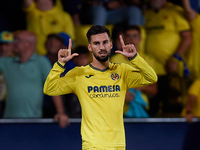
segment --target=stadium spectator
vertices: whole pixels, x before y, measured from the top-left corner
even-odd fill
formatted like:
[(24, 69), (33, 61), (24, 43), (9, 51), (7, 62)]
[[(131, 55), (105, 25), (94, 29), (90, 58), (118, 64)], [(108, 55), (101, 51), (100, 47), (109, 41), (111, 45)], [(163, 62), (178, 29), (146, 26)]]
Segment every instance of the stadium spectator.
[(6, 118), (40, 118), (42, 115), (42, 111), (43, 95), (41, 90), (45, 79), (48, 73), (51, 68), (49, 63), (46, 58), (41, 57), (34, 53), (36, 44), (36, 37), (33, 33), (26, 31), (20, 31), (15, 34), (14, 48), (13, 51), (15, 55), (14, 57), (0, 57), (0, 69), (6, 78), (7, 95), (6, 96), (6, 106), (4, 116)]
[[(8, 57), (12, 56), (13, 52), (13, 40), (14, 42), (13, 34), (10, 32), (6, 31), (2, 31), (1, 33), (0, 31), (0, 57)], [(6, 81), (4, 76), (0, 70), (0, 118), (4, 117), (3, 116), (3, 114), (5, 107), (6, 90)]]
[(126, 22), (127, 24), (134, 25), (143, 25), (144, 23), (144, 17), (141, 10), (138, 6), (128, 5), (123, 1), (117, 0), (83, 0), (82, 3), (82, 7), (80, 13), (80, 19), (82, 24), (104, 25), (111, 24), (122, 23)]
[(116, 53), (120, 53), (130, 59), (134, 67), (124, 64), (115, 64), (109, 62), (109, 57), (112, 46), (112, 43), (110, 39), (110, 33), (107, 28), (97, 25), (99, 26), (93, 26), (87, 31), (88, 45), (88, 50), (92, 52), (93, 61), (88, 65), (80, 67), (77, 67), (69, 71), (64, 77), (60, 77), (60, 75), (65, 69), (64, 65), (68, 61), (79, 54), (75, 53), (71, 54), (71, 39), (68, 49), (60, 49), (58, 55), (58, 60), (54, 65), (47, 78), (44, 87), (44, 93), (52, 96), (70, 93), (74, 93), (77, 95), (81, 105), (82, 113), (82, 122), (81, 126), (82, 144), (82, 149), (116, 149), (125, 150), (125, 135), (123, 121), (123, 110), (124, 100), (127, 89), (151, 84), (157, 81), (156, 73), (153, 70), (139, 55), (133, 45), (125, 45), (121, 36), (121, 43), (124, 51), (116, 51)]
[(73, 58), (73, 62), (77, 65), (75, 66), (85, 66), (89, 64), (90, 62), (90, 52), (89, 52), (87, 47), (83, 46), (79, 46), (75, 48), (73, 52), (74, 53), (78, 53), (79, 55), (78, 56)]
[[(152, 57), (157, 61), (156, 63), (155, 70), (158, 76), (158, 91), (157, 95), (150, 100), (150, 111), (153, 116), (157, 114), (159, 110), (161, 110), (161, 114), (168, 113), (171, 109), (169, 104), (170, 102), (169, 97), (171, 93), (169, 86), (172, 82), (170, 81), (169, 76), (173, 74), (177, 74), (179, 76), (188, 76), (188, 71), (185, 67), (183, 59), (184, 54), (189, 47), (191, 43), (192, 39), (191, 35), (189, 22), (184, 18), (183, 10), (180, 6), (167, 2), (167, 0), (150, 0), (151, 9), (147, 10), (145, 13), (145, 19), (146, 39), (145, 44), (146, 42), (145, 49), (146, 53)], [(179, 64), (182, 64), (181, 68), (179, 68)], [(181, 90), (177, 92), (182, 92)], [(160, 105), (162, 108), (160, 109)]]
[[(35, 53), (36, 43), (37, 45), (37, 40), (35, 34), (29, 31), (19, 31), (14, 34), (14, 47), (13, 51), (15, 55), (14, 57), (0, 57), (0, 69), (5, 77), (6, 81), (6, 86), (7, 90), (6, 97), (6, 105), (4, 114), (4, 118), (42, 118), (42, 111), (43, 97), (44, 95), (42, 91), (44, 82), (51, 68), (50, 64), (46, 58)], [(69, 122), (65, 122), (59, 125), (63, 128)]]
[(47, 36), (52, 33), (57, 33), (64, 32), (68, 34), (69, 34), (72, 39), (75, 39), (74, 26), (73, 21), (70, 15), (66, 12), (58, 7), (55, 6), (55, 0), (35, 0), (37, 1), (31, 0), (24, 0), (24, 4), (23, 6), (24, 10), (26, 13), (27, 26), (27, 30), (34, 32), (36, 35), (38, 40), (37, 49), (37, 53), (42, 55), (46, 55), (47, 51), (45, 48), (45, 44)]

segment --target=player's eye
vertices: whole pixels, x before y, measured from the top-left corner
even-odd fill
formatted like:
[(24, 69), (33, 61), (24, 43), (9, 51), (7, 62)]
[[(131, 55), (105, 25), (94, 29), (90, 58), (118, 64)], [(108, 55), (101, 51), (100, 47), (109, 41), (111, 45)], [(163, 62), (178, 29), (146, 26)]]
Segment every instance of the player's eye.
[(107, 40), (102, 43), (106, 44), (108, 43), (108, 42)]
[(101, 44), (98, 42), (94, 42), (94, 46), (95, 45)]

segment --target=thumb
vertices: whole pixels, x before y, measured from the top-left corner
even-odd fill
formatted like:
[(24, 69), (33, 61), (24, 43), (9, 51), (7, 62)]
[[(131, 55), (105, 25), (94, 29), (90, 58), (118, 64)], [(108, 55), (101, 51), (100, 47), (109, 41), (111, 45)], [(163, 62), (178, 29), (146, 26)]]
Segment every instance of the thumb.
[(71, 56), (72, 58), (76, 56), (80, 56), (79, 55), (78, 53), (73, 53)]
[(119, 50), (116, 50), (115, 53), (117, 53), (122, 54), (123, 52)]

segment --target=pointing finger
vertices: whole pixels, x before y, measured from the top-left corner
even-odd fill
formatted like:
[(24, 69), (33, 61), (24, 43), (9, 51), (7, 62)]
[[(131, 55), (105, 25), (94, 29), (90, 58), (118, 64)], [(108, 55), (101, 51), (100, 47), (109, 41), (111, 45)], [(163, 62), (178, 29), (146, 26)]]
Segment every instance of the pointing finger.
[(71, 50), (72, 45), (72, 41), (70, 37), (69, 42), (68, 50), (69, 48)]
[(124, 41), (122, 37), (122, 35), (120, 35), (119, 38), (120, 38), (120, 42), (123, 48), (125, 46)]
[(123, 52), (119, 50), (116, 50), (115, 53), (117, 53), (122, 54)]

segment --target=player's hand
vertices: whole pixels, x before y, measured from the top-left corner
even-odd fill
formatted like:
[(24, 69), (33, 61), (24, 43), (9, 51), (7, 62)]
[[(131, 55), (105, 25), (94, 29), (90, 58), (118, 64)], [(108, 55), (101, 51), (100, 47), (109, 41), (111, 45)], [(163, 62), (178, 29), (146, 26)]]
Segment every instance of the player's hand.
[(120, 42), (122, 46), (122, 50), (124, 51), (117, 50), (116, 52), (115, 50), (115, 53), (119, 53), (123, 55), (128, 58), (131, 58), (135, 56), (137, 52), (137, 51), (134, 45), (132, 44), (126, 45), (125, 46), (124, 41), (121, 34), (119, 37), (120, 38)]
[(58, 61), (62, 63), (65, 63), (72, 59), (74, 56), (78, 56), (80, 54), (77, 53), (71, 54), (71, 50), (72, 44), (71, 37), (69, 40), (69, 44), (68, 49), (60, 49), (58, 53)]
[(59, 113), (54, 116), (54, 120), (55, 122), (59, 122), (59, 126), (62, 128), (64, 128), (68, 125), (70, 124), (69, 119), (69, 118), (66, 114), (62, 113)]

